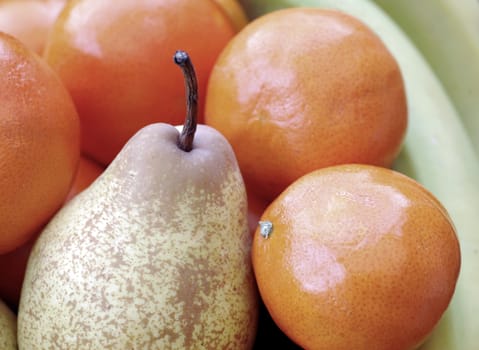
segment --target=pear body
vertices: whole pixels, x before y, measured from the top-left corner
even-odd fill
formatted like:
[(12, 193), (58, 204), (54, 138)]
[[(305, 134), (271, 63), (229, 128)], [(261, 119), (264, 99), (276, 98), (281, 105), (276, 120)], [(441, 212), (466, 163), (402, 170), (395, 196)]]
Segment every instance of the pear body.
[(95, 182), (61, 209), (41, 234), (32, 251), (28, 264), (19, 307), (18, 324), (20, 349), (129, 349), (252, 349), (256, 331), (258, 298), (250, 261), (251, 236), (248, 231), (246, 195), (242, 178), (231, 147), (217, 131), (204, 125), (198, 125), (192, 152), (184, 152), (177, 147), (178, 130), (170, 125), (158, 123), (143, 128), (132, 137), (111, 164)]
[(0, 300), (0, 349), (5, 350), (17, 350), (17, 322), (15, 314), (10, 310), (2, 300)]

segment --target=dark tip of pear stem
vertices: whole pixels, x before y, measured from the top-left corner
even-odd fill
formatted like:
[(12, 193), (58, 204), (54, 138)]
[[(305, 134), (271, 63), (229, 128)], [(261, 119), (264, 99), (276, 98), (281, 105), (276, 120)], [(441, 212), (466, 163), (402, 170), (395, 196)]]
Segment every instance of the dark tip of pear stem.
[(178, 140), (178, 147), (184, 151), (189, 153), (193, 148), (193, 142), (197, 124), (197, 110), (198, 90), (196, 74), (188, 54), (185, 51), (177, 50), (174, 56), (174, 61), (182, 70), (185, 79), (186, 101), (186, 116), (183, 128)]

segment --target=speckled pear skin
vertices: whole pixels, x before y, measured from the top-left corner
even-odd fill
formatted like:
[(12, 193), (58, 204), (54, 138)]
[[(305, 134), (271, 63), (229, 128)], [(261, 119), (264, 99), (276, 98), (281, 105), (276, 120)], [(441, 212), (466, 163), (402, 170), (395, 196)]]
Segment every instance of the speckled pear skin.
[(6, 305), (1, 299), (0, 302), (0, 350), (17, 350), (17, 319), (15, 315)]
[(103, 174), (87, 189), (62, 208), (41, 234), (33, 249), (29, 260), (19, 307), (18, 328), (19, 345), (21, 350), (62, 349), (129, 349), (252, 349), (257, 326), (258, 296), (250, 262), (251, 237), (248, 231), (246, 197), (243, 181), (231, 147), (219, 133), (208, 126), (198, 125), (192, 151), (187, 153), (177, 147), (178, 132), (173, 126), (159, 123), (142, 128), (127, 144)]

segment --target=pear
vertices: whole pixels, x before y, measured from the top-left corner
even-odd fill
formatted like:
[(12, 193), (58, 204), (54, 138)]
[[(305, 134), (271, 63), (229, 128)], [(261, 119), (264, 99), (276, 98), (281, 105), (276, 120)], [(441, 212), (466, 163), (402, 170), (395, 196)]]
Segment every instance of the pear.
[(1, 299), (0, 302), (0, 349), (5, 350), (17, 350), (17, 320), (15, 315), (6, 305)]
[(184, 73), (188, 102), (187, 117), (181, 133), (173, 125), (158, 123), (145, 126), (132, 137), (100, 177), (61, 209), (41, 233), (33, 248), (28, 263), (20, 300), (18, 319), (18, 340), (20, 349), (142, 349), (252, 349), (257, 327), (258, 295), (250, 261), (251, 237), (248, 230), (245, 186), (231, 147), (224, 137), (214, 129), (205, 125), (196, 125), (197, 88), (194, 70), (188, 55), (179, 50), (173, 57)]

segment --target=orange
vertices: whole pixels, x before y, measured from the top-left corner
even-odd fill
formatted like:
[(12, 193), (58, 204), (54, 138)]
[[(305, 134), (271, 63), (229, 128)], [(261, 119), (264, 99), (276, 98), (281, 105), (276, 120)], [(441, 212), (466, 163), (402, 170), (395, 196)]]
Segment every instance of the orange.
[[(17, 310), (23, 281), (29, 256), (34, 243), (41, 231), (40, 229), (30, 240), (15, 250), (5, 254), (0, 255), (0, 299), (4, 300), (13, 310)], [(87, 158), (83, 156), (80, 159), (78, 168), (72, 185), (66, 199), (68, 201), (85, 189), (103, 172), (104, 168)]]
[(173, 56), (178, 49), (187, 51), (195, 63), (199, 92), (199, 122), (202, 122), (207, 81), (212, 67), (219, 53), (236, 32), (231, 20), (213, 0), (122, 0), (108, 1), (88, 0), (74, 0), (69, 2), (60, 15), (53, 28), (44, 52), (45, 59), (59, 75), (72, 96), (80, 116), (82, 128), (82, 152), (104, 165), (109, 164), (130, 137), (143, 126), (157, 121), (182, 126), (184, 119), (184, 84), (182, 75), (173, 62)]
[(0, 88), (1, 103), (0, 110), (0, 254), (13, 250), (29, 240), (49, 219), (63, 203), (70, 188), (78, 163), (80, 151), (80, 128), (78, 115), (71, 97), (57, 76), (45, 62), (16, 38), (0, 32), (0, 73), (3, 78)]
[(239, 1), (235, 0), (212, 0), (219, 5), (226, 15), (231, 21), (233, 25), (238, 32), (242, 29), (248, 24), (249, 20), (242, 6)]
[[(453, 294), (460, 269), (460, 249), (454, 226), (445, 209), (435, 197), (414, 180), (390, 169), (368, 165), (337, 165), (310, 172), (294, 182), (270, 204), (261, 217), (262, 227), (255, 231), (252, 249), (253, 267), (261, 296), (271, 316), (280, 329), (304, 349), (347, 350), (370, 350), (374, 349), (403, 350), (413, 349), (428, 336), (447, 307)], [(272, 224), (272, 229), (267, 231), (267, 224)]]
[(39, 54), (43, 52), (44, 47), (51, 28), (58, 15), (65, 4), (66, 0), (5, 0), (0, 2), (0, 30), (12, 35), (20, 40), (32, 50)]
[(319, 168), (342, 163), (363, 163), (389, 167), (400, 150), (407, 126), (407, 104), (402, 76), (396, 60), (375, 33), (354, 17), (337, 11), (317, 8), (289, 8), (270, 13), (254, 20), (232, 39), (221, 53), (211, 73), (206, 96), (205, 122), (220, 131), (232, 145), (249, 189), (271, 201), (288, 185), (303, 174)]

